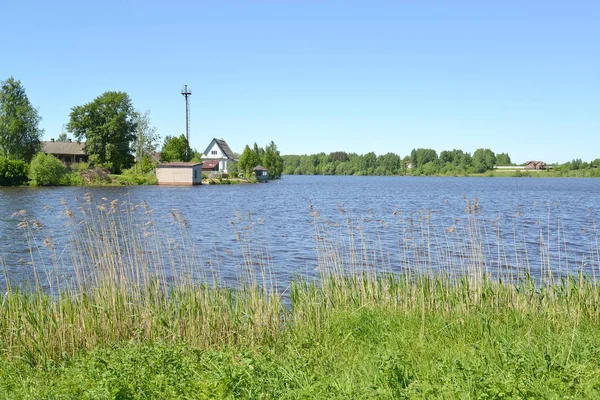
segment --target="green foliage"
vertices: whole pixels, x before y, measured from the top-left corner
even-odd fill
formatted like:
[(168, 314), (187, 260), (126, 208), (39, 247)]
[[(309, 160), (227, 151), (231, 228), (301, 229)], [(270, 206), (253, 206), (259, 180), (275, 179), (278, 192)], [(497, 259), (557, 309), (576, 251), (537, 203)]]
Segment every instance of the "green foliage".
[(134, 121), (136, 125), (136, 136), (134, 144), (136, 159), (137, 172), (146, 173), (155, 168), (155, 166), (152, 160), (152, 156), (157, 150), (160, 137), (156, 133), (156, 128), (151, 125), (150, 118), (150, 112), (148, 109), (146, 112), (136, 111), (134, 114)]
[(58, 137), (56, 141), (59, 142), (66, 142), (68, 141), (68, 137), (66, 133), (61, 133)]
[(72, 172), (68, 172), (63, 175), (59, 183), (59, 185), (64, 186), (81, 186), (85, 185), (85, 181), (78, 171), (74, 171)]
[(232, 177), (238, 177), (240, 171), (238, 167), (238, 163), (234, 162), (229, 162), (228, 165), (228, 172), (231, 178)]
[(192, 151), (186, 138), (182, 133), (179, 137), (173, 136), (166, 136), (161, 150), (161, 159), (166, 162), (184, 161), (188, 161), (188, 157), (192, 155)]
[(134, 169), (124, 170), (121, 175), (116, 175), (112, 176), (113, 180), (117, 183), (123, 185), (156, 185), (157, 181), (156, 176), (153, 172), (150, 172), (142, 174), (137, 173)]
[(55, 186), (60, 184), (64, 176), (67, 172), (67, 169), (61, 161), (55, 157), (51, 155), (43, 153), (38, 153), (31, 162), (29, 170), (29, 174), (30, 184), (33, 186)]
[(195, 149), (192, 149), (191, 153), (192, 155), (190, 161), (195, 162), (203, 162), (203, 153), (202, 153)]
[(238, 166), (239, 170), (243, 171), (245, 177), (248, 178), (254, 175), (252, 172), (253, 168), (261, 164), (261, 159), (259, 155), (256, 151), (251, 149), (247, 144), (239, 159)]
[(413, 168), (418, 168), (430, 162), (437, 164), (438, 162), (438, 156), (436, 150), (431, 149), (418, 148), (420, 149), (414, 149), (411, 151), (410, 160)]
[(489, 170), (493, 169), (496, 164), (496, 157), (493, 151), (489, 149), (477, 149), (473, 155), (472, 163), (474, 172), (478, 173), (482, 173)]
[(342, 151), (336, 151), (338, 152), (333, 152), (329, 154), (329, 161), (345, 162), (349, 161), (349, 157), (347, 153)]
[(0, 186), (17, 186), (22, 185), (26, 183), (28, 179), (29, 165), (25, 162), (21, 160), (19, 161), (5, 158), (0, 156)]
[(81, 106), (76, 106), (71, 109), (70, 121), (67, 125), (68, 131), (74, 134), (75, 138), (81, 141), (86, 140), (85, 151), (89, 156), (90, 162), (108, 169), (114, 173), (119, 173), (123, 168), (127, 168), (134, 162), (131, 153), (131, 145), (136, 138), (136, 115), (130, 97), (124, 92), (109, 91), (102, 94), (91, 102)]
[(499, 166), (509, 166), (513, 165), (509, 156), (508, 153), (501, 153), (497, 155), (496, 156), (496, 165)]
[(263, 153), (262, 160), (262, 166), (268, 170), (270, 179), (276, 179), (280, 178), (283, 172), (283, 161), (279, 151), (277, 147), (272, 140), (267, 146)]
[[(0, 391), (8, 398), (157, 398), (168, 399), (191, 398), (309, 398), (313, 399), (350, 398), (364, 399), (377, 398), (483, 398), (599, 398), (600, 388), (597, 360), (600, 355), (597, 344), (600, 338), (596, 324), (583, 315), (581, 320), (567, 313), (550, 317), (536, 313), (532, 315), (486, 306), (476, 312), (446, 312), (424, 313), (417, 307), (406, 310), (393, 310), (368, 304), (326, 311), (322, 317), (304, 316), (295, 324), (286, 324), (275, 341), (257, 341), (253, 346), (220, 346), (205, 348), (192, 346), (184, 342), (165, 339), (142, 341), (132, 340), (99, 346), (87, 352), (79, 352), (70, 360), (55, 367), (37, 368), (29, 366), (19, 358), (8, 359), (0, 372)], [(307, 301), (318, 299), (306, 291)]]
[(41, 148), (41, 138), (44, 132), (38, 126), (41, 119), (36, 109), (32, 106), (20, 81), (11, 77), (1, 82), (0, 95), (0, 153), (3, 157), (18, 160), (23, 160), (29, 162), (32, 158)]

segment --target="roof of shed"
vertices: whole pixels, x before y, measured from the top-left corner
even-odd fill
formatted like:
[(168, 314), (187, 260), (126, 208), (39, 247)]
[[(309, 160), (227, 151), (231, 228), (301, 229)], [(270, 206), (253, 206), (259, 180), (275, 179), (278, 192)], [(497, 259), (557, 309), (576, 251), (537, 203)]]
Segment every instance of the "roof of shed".
[(169, 163), (163, 163), (158, 165), (157, 167), (160, 168), (186, 168), (201, 165), (204, 163), (192, 162), (171, 162)]

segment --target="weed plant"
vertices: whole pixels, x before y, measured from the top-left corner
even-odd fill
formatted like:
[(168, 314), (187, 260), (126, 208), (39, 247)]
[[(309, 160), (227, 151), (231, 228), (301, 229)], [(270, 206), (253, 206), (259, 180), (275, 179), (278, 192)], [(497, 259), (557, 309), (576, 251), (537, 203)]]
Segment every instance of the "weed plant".
[[(281, 290), (274, 274), (268, 242), (251, 217), (239, 215), (231, 223), (237, 242), (238, 263), (235, 284), (223, 285), (218, 258), (198, 255), (184, 216), (175, 209), (170, 212), (172, 229), (163, 229), (146, 203), (134, 205), (125, 198), (111, 201), (87, 196), (72, 207), (65, 203), (63, 211), (70, 234), (66, 249), (43, 235), (44, 226), (22, 212), (16, 215), (29, 243), (32, 271), (29, 284), (8, 282), (0, 307), (0, 392), (15, 397), (128, 398), (501, 398), (598, 397), (600, 390), (600, 332), (599, 328), (600, 298), (596, 277), (600, 259), (595, 223), (590, 222), (590, 251), (580, 260), (568, 258), (560, 221), (553, 224), (549, 207), (547, 225), (539, 224), (536, 250), (528, 244), (524, 224), (517, 213), (504, 233), (503, 222), (483, 219), (477, 199), (465, 202), (465, 217), (433, 230), (434, 214), (426, 210), (406, 215), (397, 210), (392, 221), (347, 216), (342, 224), (322, 220), (318, 211), (312, 209), (316, 255), (316, 273), (298, 277)], [(396, 237), (397, 248), (384, 248), (386, 234)]]

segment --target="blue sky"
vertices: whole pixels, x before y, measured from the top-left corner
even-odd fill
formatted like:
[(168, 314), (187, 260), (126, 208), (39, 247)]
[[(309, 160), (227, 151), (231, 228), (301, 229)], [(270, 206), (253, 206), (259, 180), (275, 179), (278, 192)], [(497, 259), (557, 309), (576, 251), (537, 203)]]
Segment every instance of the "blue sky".
[(190, 143), (202, 152), (213, 137), (226, 139), (234, 151), (242, 151), (244, 144), (276, 142), (283, 155), (338, 151), (409, 154), (412, 148), (423, 147), (439, 151), (456, 148), (471, 152), (481, 147), (509, 153), (515, 163), (535, 159), (551, 162), (600, 158), (600, 2), (594, 1), (325, 1), (294, 0), (218, 1), (6, 1), (1, 6), (0, 80), (13, 76), (22, 82), (33, 105), (39, 109), (46, 138), (57, 137), (73, 106), (87, 103), (108, 89), (128, 92), (138, 110), (150, 110), (152, 121), (161, 136), (185, 133), (185, 103), (180, 91), (185, 83), (192, 89)]

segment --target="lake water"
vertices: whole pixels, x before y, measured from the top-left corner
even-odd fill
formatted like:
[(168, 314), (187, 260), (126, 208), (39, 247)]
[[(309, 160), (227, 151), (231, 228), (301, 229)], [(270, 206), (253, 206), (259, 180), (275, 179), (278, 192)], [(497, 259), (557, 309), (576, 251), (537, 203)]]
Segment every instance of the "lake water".
[[(188, 222), (184, 234), (203, 264), (218, 265), (223, 280), (233, 280), (240, 266), (244, 267), (244, 245), (271, 268), (279, 282), (286, 282), (295, 274), (312, 274), (321, 264), (335, 262), (324, 253), (331, 255), (333, 247), (340, 248), (339, 261), (354, 264), (379, 264), (393, 271), (427, 266), (435, 268), (458, 269), (467, 252), (471, 258), (486, 258), (482, 261), (493, 273), (495, 268), (522, 270), (526, 268), (537, 274), (549, 263), (556, 272), (582, 270), (595, 275), (598, 271), (598, 238), (595, 230), (600, 208), (600, 180), (585, 179), (398, 177), (290, 176), (280, 180), (254, 185), (208, 185), (192, 187), (106, 187), (0, 188), (0, 261), (8, 278), (18, 283), (30, 275), (33, 247), (35, 262), (52, 263), (43, 245), (44, 238), (51, 238), (59, 255), (62, 274), (69, 275), (69, 265), (62, 253), (68, 251), (69, 219), (60, 213), (66, 206), (75, 211), (87, 192), (95, 199), (95, 206), (113, 200), (138, 204), (145, 201), (152, 210), (152, 217), (158, 232), (171, 232), (172, 238), (179, 229), (171, 223), (170, 210), (178, 210)], [(23, 217), (13, 214), (22, 210), (30, 218), (41, 222), (42, 229), (19, 229), (18, 224)], [(353, 250), (364, 255), (359, 261), (349, 253)], [(240, 234), (250, 239), (240, 242)], [(467, 214), (468, 201), (472, 214)], [(479, 257), (473, 253), (477, 246)]]

